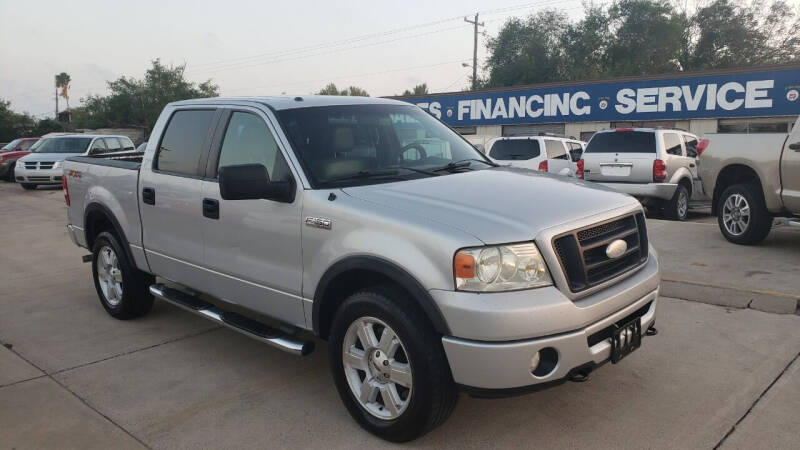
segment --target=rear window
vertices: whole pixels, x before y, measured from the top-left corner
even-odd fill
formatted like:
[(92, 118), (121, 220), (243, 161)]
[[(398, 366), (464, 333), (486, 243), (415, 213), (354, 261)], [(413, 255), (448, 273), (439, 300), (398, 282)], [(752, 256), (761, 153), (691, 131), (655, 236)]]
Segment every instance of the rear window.
[(169, 122), (158, 149), (155, 164), (155, 169), (184, 175), (196, 176), (200, 174), (200, 160), (203, 153), (203, 146), (214, 116), (215, 110), (181, 110), (174, 113)]
[(489, 156), (496, 160), (528, 160), (539, 156), (541, 152), (538, 140), (532, 139), (505, 139), (496, 141), (491, 147)]
[(592, 137), (587, 146), (585, 153), (656, 153), (655, 136), (655, 132), (635, 131), (626, 132), (623, 131), (619, 132), (615, 132), (597, 133)]

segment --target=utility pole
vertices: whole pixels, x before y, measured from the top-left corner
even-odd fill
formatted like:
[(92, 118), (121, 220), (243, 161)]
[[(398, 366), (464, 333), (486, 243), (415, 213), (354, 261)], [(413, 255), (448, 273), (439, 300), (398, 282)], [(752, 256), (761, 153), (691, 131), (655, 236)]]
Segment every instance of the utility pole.
[(484, 23), (478, 21), (479, 15), (477, 12), (474, 17), (474, 22), (465, 17), (464, 20), (466, 22), (474, 25), (474, 35), (473, 58), (473, 62), (472, 66), (473, 70), (472, 79), (472, 90), (475, 90), (477, 87), (477, 58), (478, 36), (478, 27), (484, 26)]

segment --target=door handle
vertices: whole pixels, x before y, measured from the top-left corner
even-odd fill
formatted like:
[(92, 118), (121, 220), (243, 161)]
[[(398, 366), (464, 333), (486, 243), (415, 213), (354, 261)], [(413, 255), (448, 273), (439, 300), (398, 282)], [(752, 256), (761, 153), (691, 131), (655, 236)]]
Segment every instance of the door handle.
[(154, 205), (155, 203), (155, 192), (154, 188), (149, 188), (147, 187), (142, 189), (142, 201), (147, 204)]
[(788, 145), (791, 150), (797, 151), (800, 151), (800, 141)]
[(219, 219), (219, 201), (215, 199), (205, 198), (202, 203), (203, 215), (208, 218), (215, 219)]
[(690, 163), (689, 166), (690, 168), (694, 168), (695, 166), (695, 164), (694, 163)]

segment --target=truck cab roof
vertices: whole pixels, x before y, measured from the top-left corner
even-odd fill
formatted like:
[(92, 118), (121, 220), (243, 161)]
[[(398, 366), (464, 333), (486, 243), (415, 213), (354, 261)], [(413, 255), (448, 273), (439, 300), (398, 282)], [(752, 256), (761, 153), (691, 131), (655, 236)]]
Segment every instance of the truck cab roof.
[(352, 96), (303, 95), (298, 96), (281, 95), (283, 96), (258, 96), (236, 97), (217, 97), (186, 100), (170, 103), (174, 106), (219, 104), (261, 104), (275, 110), (281, 110), (310, 107), (371, 104), (388, 105), (411, 105), (401, 101), (383, 98)]

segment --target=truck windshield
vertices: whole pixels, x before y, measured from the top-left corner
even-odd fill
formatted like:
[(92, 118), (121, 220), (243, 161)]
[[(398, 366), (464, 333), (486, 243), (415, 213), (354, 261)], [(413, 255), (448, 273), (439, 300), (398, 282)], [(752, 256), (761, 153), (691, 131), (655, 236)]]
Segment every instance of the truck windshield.
[(10, 150), (16, 147), (17, 145), (22, 139), (16, 139), (2, 147), (0, 150)]
[(84, 138), (58, 137), (56, 138), (51, 138), (43, 139), (37, 142), (38, 145), (36, 145), (30, 149), (35, 153), (84, 153), (92, 140), (92, 138)]
[(433, 117), (412, 105), (341, 105), (280, 110), (278, 115), (296, 153), (315, 188), (336, 187), (359, 184), (371, 184), (486, 168), (493, 165), (480, 152), (458, 135)]
[(616, 132), (597, 133), (592, 137), (587, 146), (585, 153), (656, 153), (655, 132), (639, 131), (620, 131)]

